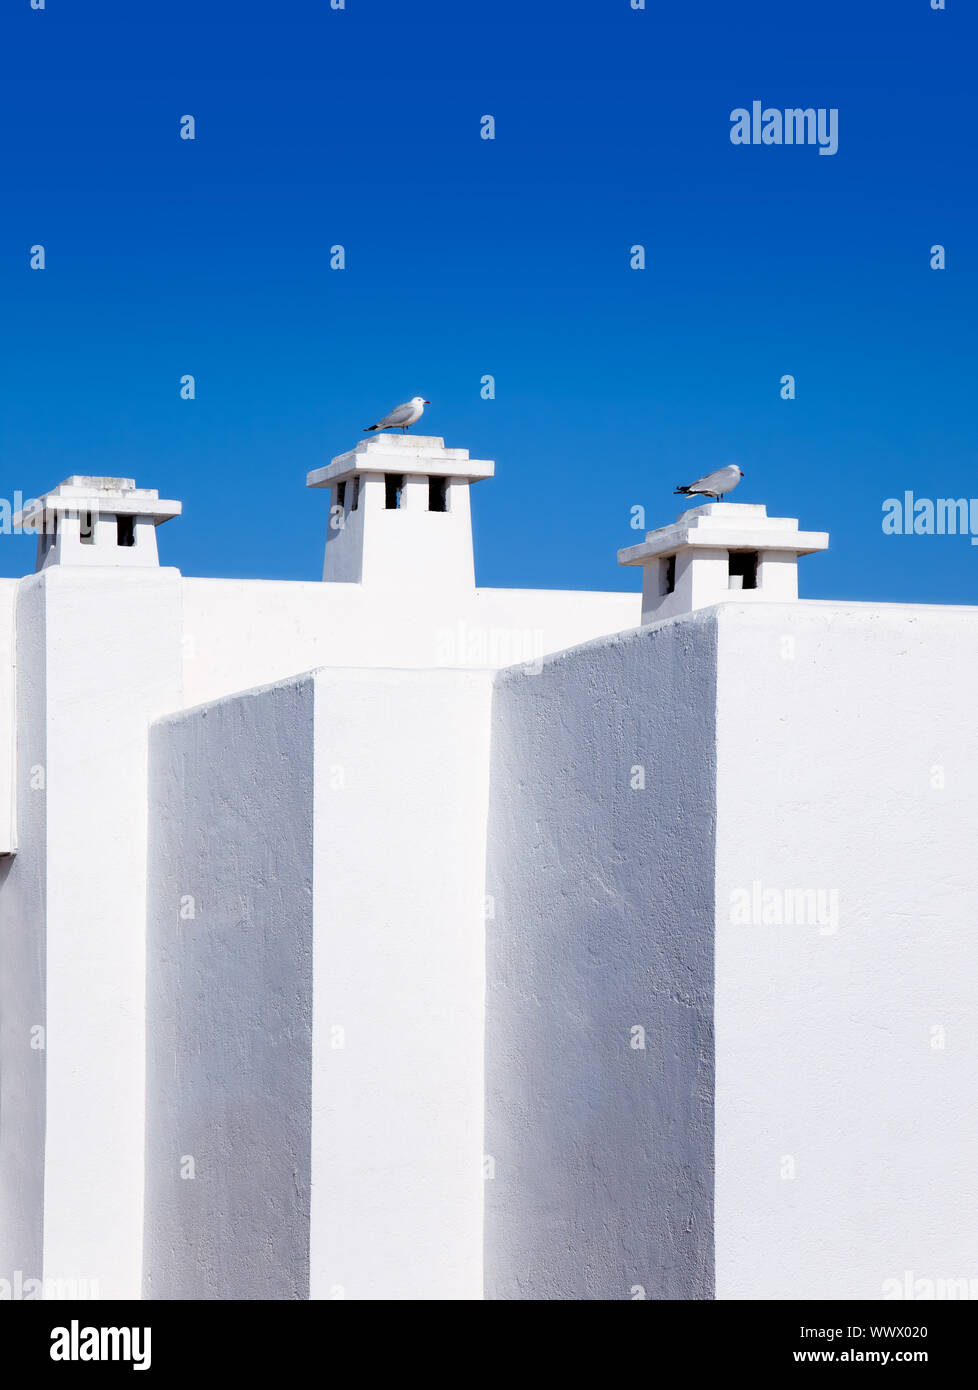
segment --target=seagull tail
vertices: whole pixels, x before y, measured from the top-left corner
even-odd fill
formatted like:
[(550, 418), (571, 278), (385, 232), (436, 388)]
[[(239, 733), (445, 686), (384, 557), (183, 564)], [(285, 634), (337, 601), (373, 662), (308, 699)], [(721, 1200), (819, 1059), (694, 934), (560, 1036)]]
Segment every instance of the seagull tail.
[(692, 495), (691, 490), (689, 486), (677, 486), (674, 492), (674, 495), (680, 494), (685, 495)]
[(362, 432), (369, 432), (377, 430), (380, 427), (376, 424), (366, 427)]

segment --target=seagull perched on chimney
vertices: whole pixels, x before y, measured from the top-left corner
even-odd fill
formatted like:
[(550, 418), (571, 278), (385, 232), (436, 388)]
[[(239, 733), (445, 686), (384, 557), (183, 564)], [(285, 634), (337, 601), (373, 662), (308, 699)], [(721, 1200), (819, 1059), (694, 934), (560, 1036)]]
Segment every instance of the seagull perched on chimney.
[(390, 429), (400, 427), (403, 433), (408, 432), (409, 428), (419, 420), (424, 412), (424, 407), (431, 402), (419, 396), (415, 396), (409, 401), (395, 408), (382, 420), (366, 428), (363, 432)]
[(737, 465), (729, 465), (705, 476), (691, 484), (677, 487), (674, 493), (688, 496), (701, 495), (721, 500), (726, 493), (734, 489), (745, 475)]

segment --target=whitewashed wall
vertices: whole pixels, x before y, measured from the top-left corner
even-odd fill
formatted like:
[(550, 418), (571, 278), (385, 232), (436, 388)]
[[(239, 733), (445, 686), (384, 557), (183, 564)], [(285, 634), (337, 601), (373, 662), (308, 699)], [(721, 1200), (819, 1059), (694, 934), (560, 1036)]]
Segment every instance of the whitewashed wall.
[(43, 774), (47, 767), (45, 663), (44, 659), (45, 593), (43, 580), (31, 577), (19, 586), (15, 621), (23, 635), (16, 668), (16, 701), (23, 714), (16, 727), (16, 763), (10, 770), (16, 793), (20, 846), (18, 854), (0, 858), (0, 1278), (13, 1284), (19, 1271), (22, 1279), (43, 1277), (44, 1134), (46, 1053), (44, 1029), (46, 1024), (45, 973), (46, 789)]
[(485, 856), (489, 771), (490, 672), (322, 671), (316, 675), (316, 923), (313, 1109), (312, 1296), (383, 1299), (471, 1299), (482, 1297), (482, 1160), (485, 999)]
[(309, 1287), (310, 1105), (313, 926), (313, 679), (308, 676), (169, 718), (154, 726), (151, 739), (151, 787), (154, 809), (150, 830), (148, 912), (146, 1201), (144, 1279), (146, 1298), (303, 1298)]
[[(308, 670), (318, 662), (433, 667), (447, 678), (454, 667), (497, 667), (638, 617), (638, 595), (497, 592), (431, 595), (422, 603), (397, 594), (366, 600), (358, 586), (183, 580), (175, 570), (51, 567), (42, 575), (6, 584), (0, 596), (0, 715), (0, 834), (11, 843), (15, 790), (22, 834), (18, 855), (0, 859), (0, 935), (9, 967), (0, 988), (0, 1187), (0, 1277), (45, 1277), (114, 1297), (135, 1297), (142, 1285), (146, 840), (150, 806), (146, 747), (150, 719), (201, 699)], [(16, 762), (1, 755), (5, 739), (14, 739), (14, 661), (19, 682)], [(410, 730), (390, 728), (389, 763), (394, 767)], [(468, 792), (460, 788), (448, 832), (467, 819)], [(467, 746), (485, 749), (488, 724), (473, 729)], [(486, 812), (481, 792), (471, 803), (476, 819)], [(13, 601), (21, 604), (14, 651)], [(461, 1284), (472, 1294), (471, 1264)]]
[[(978, 783), (978, 722), (975, 717), (978, 609), (806, 602), (787, 606), (725, 607), (719, 614), (717, 902), (717, 1124), (716, 1231), (717, 1294), (723, 1298), (875, 1299), (910, 1281), (978, 1277), (978, 1143), (973, 1119), (978, 1111), (978, 881), (975, 800)], [(778, 896), (763, 898), (767, 889), (816, 892), (816, 919), (777, 925)], [(761, 920), (731, 922), (731, 893), (760, 886)]]
[[(971, 675), (978, 647), (978, 610), (807, 602), (725, 606), (555, 657), (540, 675), (504, 671), (497, 680), (488, 888), (498, 896), (489, 942), (487, 1151), (496, 1157), (496, 1179), (487, 1185), (487, 1285), (491, 1297), (630, 1297), (626, 1282), (658, 1298), (709, 1294), (714, 1133), (703, 1124), (714, 1084), (704, 1065), (690, 1102), (691, 1018), (708, 1038), (715, 949), (715, 1267), (718, 1298), (881, 1299), (976, 1276), (978, 1209), (972, 1178), (978, 1153), (971, 1117), (978, 1103), (978, 944), (978, 871), (973, 848), (978, 749)], [(646, 1053), (628, 1055), (624, 1017), (649, 1027)], [(626, 791), (626, 764), (652, 765), (646, 792)], [(680, 1219), (695, 1178), (702, 1201)]]
[(636, 593), (447, 588), (420, 597), (409, 590), (370, 590), (354, 584), (194, 579), (183, 580), (185, 624), (184, 675), (186, 705), (190, 706), (321, 666), (422, 668), (501, 667), (522, 661), (639, 624), (642, 598)]
[(500, 673), (494, 700), (492, 774), (487, 887), (496, 907), (487, 927), (487, 1149), (495, 1174), (486, 1184), (486, 1289), (492, 1299), (704, 1298), (712, 1295), (713, 1042), (712, 1034), (715, 729), (715, 624), (710, 613), (589, 644), (545, 662), (541, 673), (519, 670)]
[(17, 799), (16, 744), (16, 611), (20, 580), (0, 580), (0, 856), (14, 852), (16, 848), (16, 803)]
[(136, 1298), (140, 1291), (146, 1067), (145, 1056), (146, 849), (149, 814), (147, 747), (150, 720), (180, 704), (180, 580), (176, 570), (53, 569), (40, 575), (44, 618), (22, 638), (25, 651), (41, 640), (46, 650), (45, 706), (27, 717), (45, 721), (46, 857), (42, 890), (45, 916), (46, 1129), (44, 1171), (44, 1277), (96, 1281), (103, 1298)]
[[(479, 1298), (482, 1290), (482, 1131), (485, 851), (491, 676), (485, 671), (327, 671), (195, 709), (158, 724), (153, 732), (149, 992), (149, 1118), (147, 1156), (146, 1294), (153, 1297)], [(196, 921), (180, 921), (180, 903), (188, 894), (196, 899)], [(195, 1178), (180, 1178), (182, 1155), (196, 1161)]]
[(149, 721), (180, 702), (181, 626), (179, 575), (174, 571), (52, 568), (20, 585), (17, 619), (17, 730), (18, 854), (3, 862), (0, 926), (3, 936), (3, 982), (0, 997), (0, 1207), (3, 1247), (0, 1277), (42, 1278), (63, 1289), (96, 1290), (104, 1297), (138, 1297), (140, 1285), (145, 1072), (145, 863), (148, 808), (146, 753)]

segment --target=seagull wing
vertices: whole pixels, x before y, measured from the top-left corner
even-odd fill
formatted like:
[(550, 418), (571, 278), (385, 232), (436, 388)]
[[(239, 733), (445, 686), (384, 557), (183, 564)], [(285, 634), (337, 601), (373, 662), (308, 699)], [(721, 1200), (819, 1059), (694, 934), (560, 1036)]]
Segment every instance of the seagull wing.
[(723, 492), (730, 484), (730, 476), (726, 469), (712, 472), (697, 480), (689, 486), (691, 491), (698, 490), (709, 492)]
[(387, 417), (380, 422), (380, 426), (394, 426), (412, 422), (415, 411), (415, 407), (408, 403), (396, 407)]

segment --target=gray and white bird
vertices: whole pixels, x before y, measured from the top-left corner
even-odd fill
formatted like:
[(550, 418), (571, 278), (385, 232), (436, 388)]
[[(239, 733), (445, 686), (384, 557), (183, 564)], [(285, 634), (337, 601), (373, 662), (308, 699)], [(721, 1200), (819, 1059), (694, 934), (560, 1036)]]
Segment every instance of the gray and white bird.
[(409, 401), (397, 407), (380, 421), (366, 428), (363, 432), (399, 428), (405, 433), (420, 419), (424, 412), (424, 407), (431, 402), (419, 396), (415, 396)]
[(699, 495), (722, 499), (725, 494), (733, 490), (745, 475), (737, 465), (732, 464), (708, 474), (689, 485), (678, 486), (674, 493), (688, 496)]

